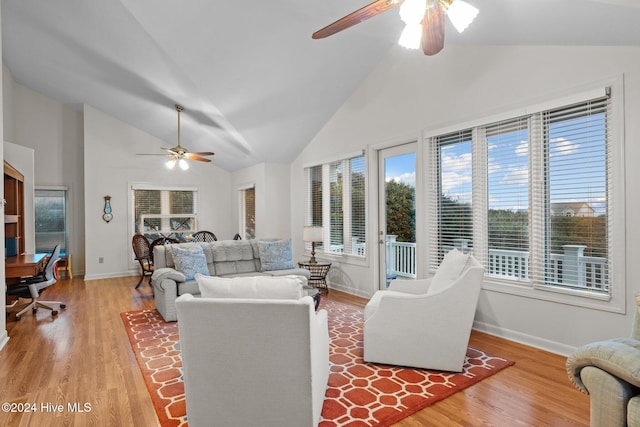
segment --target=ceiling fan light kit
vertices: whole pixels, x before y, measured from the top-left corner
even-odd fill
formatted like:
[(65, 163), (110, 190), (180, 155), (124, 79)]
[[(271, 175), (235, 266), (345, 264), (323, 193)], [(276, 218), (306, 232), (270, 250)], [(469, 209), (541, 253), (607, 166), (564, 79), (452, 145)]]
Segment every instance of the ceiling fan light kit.
[(450, 20), (458, 32), (461, 33), (467, 28), (479, 13), (478, 9), (462, 0), (440, 0), (440, 2), (443, 6)]
[[(444, 47), (444, 28), (441, 15), (444, 11), (458, 32), (462, 33), (478, 15), (478, 9), (462, 0), (404, 0), (399, 11), (401, 19), (406, 25), (398, 42), (400, 46), (410, 49), (419, 49), (422, 43), (424, 54), (431, 55), (439, 52)], [(439, 30), (434, 32), (434, 28), (427, 28), (426, 26), (434, 27)], [(441, 26), (441, 31), (437, 28)]]
[(455, 28), (461, 33), (474, 20), (478, 13), (478, 9), (462, 0), (377, 0), (319, 30), (312, 35), (313, 39), (324, 38), (339, 32), (401, 4), (400, 17), (406, 25), (398, 42), (401, 46), (412, 49), (418, 49), (421, 45), (425, 55), (433, 55), (441, 51), (444, 46), (444, 14), (448, 16)]
[(181, 170), (185, 171), (189, 169), (189, 165), (187, 160), (190, 160), (204, 162), (211, 162), (211, 160), (203, 156), (211, 156), (215, 154), (212, 152), (199, 152), (191, 153), (185, 148), (181, 146), (180, 138), (181, 136), (181, 130), (180, 113), (185, 109), (180, 105), (176, 104), (175, 106), (178, 118), (177, 136), (178, 144), (174, 148), (163, 149), (169, 153), (169, 159), (165, 162), (165, 166), (169, 169), (174, 169), (176, 164), (180, 167)]

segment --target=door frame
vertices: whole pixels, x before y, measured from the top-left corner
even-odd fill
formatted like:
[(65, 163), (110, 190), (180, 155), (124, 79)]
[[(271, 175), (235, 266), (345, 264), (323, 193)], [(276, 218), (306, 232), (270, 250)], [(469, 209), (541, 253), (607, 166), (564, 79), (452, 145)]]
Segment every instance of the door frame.
[(415, 185), (416, 231), (416, 272), (418, 276), (421, 266), (419, 254), (421, 252), (418, 244), (421, 226), (421, 219), (422, 207), (420, 194), (422, 186), (421, 173), (421, 160), (420, 145), (416, 140), (392, 146), (382, 147), (376, 150), (377, 178), (376, 192), (377, 208), (377, 221), (375, 235), (375, 243), (377, 247), (377, 264), (376, 277), (377, 289), (386, 289), (386, 208), (385, 185), (386, 178), (385, 163), (385, 159), (406, 154), (414, 153), (416, 162), (415, 169), (416, 178)]

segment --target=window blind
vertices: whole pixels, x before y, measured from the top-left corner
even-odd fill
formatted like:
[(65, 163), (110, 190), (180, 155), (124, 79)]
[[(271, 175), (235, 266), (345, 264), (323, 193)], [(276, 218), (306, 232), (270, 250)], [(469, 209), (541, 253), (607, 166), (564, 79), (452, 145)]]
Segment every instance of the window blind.
[(611, 221), (608, 221), (611, 194), (608, 173), (610, 157), (608, 139), (609, 122), (611, 118), (610, 97), (604, 97), (597, 99), (540, 113), (541, 133), (543, 142), (542, 167), (544, 182), (541, 202), (544, 207), (537, 212), (541, 217), (538, 222), (544, 225), (540, 233), (543, 237), (543, 260), (535, 271), (536, 283), (573, 289), (608, 292), (610, 281), (610, 233)]
[(133, 188), (134, 220), (134, 229), (136, 233), (144, 234), (151, 240), (161, 236), (177, 238), (181, 240), (196, 229), (196, 201), (197, 192), (190, 190), (148, 189), (137, 189)]
[(487, 154), (487, 173), (477, 179), (486, 178), (488, 207), (482, 214), (487, 217), (487, 273), (517, 279), (529, 279), (529, 119), (524, 117), (499, 122), (483, 128)]
[(432, 158), (436, 160), (436, 177), (437, 186), (431, 193), (430, 197), (431, 211), (435, 213), (437, 219), (431, 228), (437, 242), (429, 257), (429, 266), (433, 269), (437, 268), (445, 254), (454, 247), (468, 253), (473, 247), (472, 183), (472, 134), (471, 129), (440, 136), (434, 138), (432, 145)]
[[(305, 225), (322, 226), (325, 230), (325, 241), (316, 243), (316, 252), (327, 252), (337, 254), (343, 253), (361, 256), (366, 256), (366, 228), (365, 187), (366, 183), (365, 156), (355, 157), (306, 168), (307, 191), (306, 200), (307, 205)], [(311, 244), (307, 241), (305, 248), (310, 251)]]
[(366, 217), (365, 196), (366, 192), (365, 187), (365, 160), (364, 156), (354, 158), (350, 160), (350, 177), (351, 181), (350, 190), (350, 195), (351, 201), (350, 206), (351, 210), (350, 225), (351, 223), (350, 232), (346, 234), (350, 237), (351, 253), (364, 256), (366, 251)]
[(428, 138), (427, 183), (429, 187), (427, 198), (429, 266), (432, 271), (439, 265), (444, 254), (454, 247), (472, 252), (484, 265), (488, 275), (514, 281), (526, 282), (532, 287), (591, 296), (599, 299), (611, 297), (614, 247), (612, 236), (614, 232), (613, 212), (615, 204), (614, 172), (623, 166), (613, 160), (618, 149), (613, 136), (613, 109), (609, 90), (602, 90), (597, 98), (577, 100), (572, 104)]

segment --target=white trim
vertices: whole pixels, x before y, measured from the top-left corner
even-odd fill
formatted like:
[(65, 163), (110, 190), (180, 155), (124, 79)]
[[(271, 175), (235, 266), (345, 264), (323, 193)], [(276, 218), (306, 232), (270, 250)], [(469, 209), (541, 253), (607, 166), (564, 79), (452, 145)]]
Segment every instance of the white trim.
[(243, 183), (236, 186), (236, 191), (242, 191), (250, 189), (255, 189), (256, 183), (255, 185), (255, 181), (253, 182)]
[(528, 101), (529, 102), (514, 106), (507, 106), (496, 111), (482, 113), (467, 120), (437, 124), (431, 127), (423, 128), (423, 140), (432, 137), (446, 134), (464, 129), (488, 125), (499, 121), (512, 119), (555, 108), (563, 107), (607, 95), (606, 94), (606, 87), (615, 85), (623, 79), (623, 74), (605, 78), (591, 84), (578, 87), (561, 92), (548, 95), (541, 99)]
[(321, 160), (315, 160), (307, 162), (302, 165), (303, 169), (327, 164), (340, 162), (354, 158), (362, 156), (366, 156), (366, 148), (361, 149), (363, 150), (346, 153), (325, 158)]
[(574, 352), (577, 348), (573, 346), (569, 346), (559, 342), (542, 339), (539, 337), (509, 329), (502, 328), (494, 325), (474, 320), (473, 329), (482, 332), (511, 341), (534, 347), (540, 349), (564, 356), (567, 356)]
[(6, 330), (2, 330), (0, 334), (0, 350), (2, 350), (9, 341), (10, 338), (9, 337)]
[(179, 191), (192, 191), (196, 192), (200, 190), (198, 186), (166, 185), (162, 185), (142, 182), (142, 183), (135, 182), (128, 184), (129, 188), (129, 191), (134, 190), (156, 190)]
[(34, 186), (34, 191), (37, 190), (42, 190), (67, 191), (70, 189), (66, 186), (50, 185), (52, 186), (46, 185), (36, 185), (38, 186)]

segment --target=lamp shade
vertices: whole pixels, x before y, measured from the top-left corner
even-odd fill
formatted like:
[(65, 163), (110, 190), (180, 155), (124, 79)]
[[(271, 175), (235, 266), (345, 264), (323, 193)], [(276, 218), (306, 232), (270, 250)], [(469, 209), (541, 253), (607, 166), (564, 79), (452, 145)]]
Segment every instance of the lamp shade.
[(305, 226), (303, 230), (303, 241), (308, 242), (319, 242), (323, 240), (323, 227), (315, 226)]

